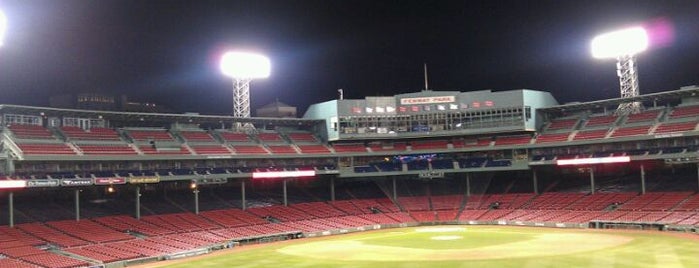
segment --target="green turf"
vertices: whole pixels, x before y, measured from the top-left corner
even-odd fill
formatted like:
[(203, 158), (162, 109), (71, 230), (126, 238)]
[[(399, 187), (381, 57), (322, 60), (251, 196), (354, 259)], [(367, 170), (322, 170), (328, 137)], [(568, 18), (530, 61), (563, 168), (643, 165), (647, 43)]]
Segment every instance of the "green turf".
[[(378, 231), (340, 235), (315, 239), (304, 239), (288, 242), (271, 244), (258, 248), (248, 250), (232, 249), (224, 254), (175, 264), (168, 264), (167, 267), (199, 268), (212, 267), (589, 267), (593, 268), (616, 267), (699, 267), (699, 240), (676, 237), (661, 233), (618, 232), (618, 233), (583, 230), (489, 226), (460, 226), (466, 230), (443, 232), (416, 232), (417, 228), (390, 229)], [(589, 239), (588, 243), (606, 243), (605, 239), (612, 239), (621, 243), (607, 248), (587, 249), (572, 253), (568, 250), (581, 246), (577, 239)], [(457, 257), (480, 252), (490, 252), (488, 256), (474, 256), (482, 259), (436, 260), (445, 252), (465, 252)], [(388, 248), (398, 253), (396, 260), (386, 261), (374, 255), (381, 253), (374, 249)], [(361, 252), (349, 249), (335, 251), (334, 245), (356, 245), (369, 251)], [(463, 239), (441, 241), (431, 239), (438, 236), (459, 236)], [(506, 257), (518, 251), (528, 252), (534, 256)], [(547, 241), (540, 246), (550, 248), (541, 252), (536, 250), (536, 243), (542, 244), (541, 241)], [(410, 260), (421, 254), (426, 254), (426, 260)], [(331, 252), (301, 256), (305, 252)], [(348, 260), (356, 257), (362, 260)], [(334, 259), (333, 254), (337, 254), (338, 259)], [(287, 251), (297, 252), (290, 255)]]

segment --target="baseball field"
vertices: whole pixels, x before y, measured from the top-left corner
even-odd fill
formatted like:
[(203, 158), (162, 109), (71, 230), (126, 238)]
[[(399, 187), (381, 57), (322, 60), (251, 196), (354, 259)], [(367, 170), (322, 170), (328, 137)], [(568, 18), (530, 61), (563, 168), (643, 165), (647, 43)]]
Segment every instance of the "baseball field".
[(295, 240), (275, 243), (240, 247), (194, 258), (150, 264), (149, 267), (194, 267), (198, 268), (213, 267), (592, 267), (596, 268), (611, 267), (699, 267), (699, 235), (655, 232), (593, 230), (492, 226), (433, 226), (382, 230), (324, 237)]

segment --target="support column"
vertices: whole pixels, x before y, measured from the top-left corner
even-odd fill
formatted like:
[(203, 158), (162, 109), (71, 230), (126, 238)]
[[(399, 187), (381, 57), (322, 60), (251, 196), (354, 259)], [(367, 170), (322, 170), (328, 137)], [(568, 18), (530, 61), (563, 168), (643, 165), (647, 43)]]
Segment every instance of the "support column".
[(535, 169), (532, 169), (532, 180), (534, 192), (537, 196), (539, 194), (538, 185), (538, 177), (537, 173)]
[(470, 184), (471, 178), (470, 173), (466, 173), (466, 196), (469, 197), (471, 196), (471, 189)]
[(335, 201), (335, 179), (336, 178), (332, 177), (330, 179), (330, 193), (331, 201)]
[(242, 210), (246, 210), (246, 202), (245, 187), (245, 183), (244, 179), (242, 180), (241, 181), (241, 200)]
[(76, 221), (80, 221), (80, 200), (79, 202), (80, 195), (80, 191), (81, 190), (77, 189), (75, 190), (74, 191), (75, 195), (74, 196)]
[(394, 175), (392, 178), (392, 190), (393, 200), (396, 201), (397, 199), (397, 191), (396, 178)]
[(14, 201), (13, 192), (9, 192), (8, 199), (8, 224), (10, 228), (14, 227)]
[(589, 168), (590, 175), (590, 193), (593, 194), (595, 193), (595, 183), (594, 174), (594, 170), (591, 166), (591, 168)]
[(283, 179), (283, 202), (284, 206), (288, 206), (287, 191), (287, 178)]
[(193, 190), (194, 196), (195, 214), (198, 215), (199, 213), (199, 192), (200, 192), (198, 188), (196, 188)]
[(139, 219), (139, 221), (141, 217), (141, 213), (140, 196), (141, 198), (140, 190), (140, 186), (136, 186), (135, 193), (135, 198), (136, 196), (135, 203), (135, 213), (136, 219)]
[(646, 192), (646, 182), (644, 165), (642, 163), (640, 166), (641, 184), (641, 194), (645, 194)]

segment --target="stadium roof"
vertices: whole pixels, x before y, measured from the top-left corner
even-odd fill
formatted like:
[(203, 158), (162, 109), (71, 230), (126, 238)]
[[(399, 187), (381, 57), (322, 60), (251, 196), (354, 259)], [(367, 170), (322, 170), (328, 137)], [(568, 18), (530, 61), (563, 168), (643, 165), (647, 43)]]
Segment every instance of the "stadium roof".
[(230, 123), (228, 122), (254, 123), (295, 126), (302, 125), (312, 125), (318, 123), (324, 120), (319, 120), (296, 118), (270, 118), (262, 117), (240, 118), (222, 115), (201, 115), (194, 113), (177, 114), (157, 113), (126, 112), (88, 110), (70, 109), (29, 106), (0, 104), (0, 114), (14, 114), (50, 116), (87, 118), (98, 118), (107, 120), (120, 121), (172, 122), (205, 123)]
[(636, 101), (644, 102), (653, 101), (659, 101), (676, 100), (685, 97), (699, 96), (699, 86), (693, 85), (680, 88), (679, 90), (675, 90), (656, 93), (647, 94), (631, 98), (617, 98), (577, 103), (572, 103), (543, 108), (539, 109), (540, 111), (549, 113), (554, 112), (564, 112), (584, 110), (593, 109), (597, 109), (605, 107), (611, 107), (616, 106), (621, 103)]

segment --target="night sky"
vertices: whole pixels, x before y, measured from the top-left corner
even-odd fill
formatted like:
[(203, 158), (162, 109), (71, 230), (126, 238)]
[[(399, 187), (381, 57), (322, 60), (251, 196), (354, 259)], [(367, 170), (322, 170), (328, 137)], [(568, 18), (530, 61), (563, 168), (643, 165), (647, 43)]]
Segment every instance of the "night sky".
[(423, 88), (422, 63), (428, 63), (430, 89), (468, 91), (485, 89), (502, 90), (526, 88), (550, 91), (560, 102), (581, 101), (617, 97), (619, 93), (614, 60), (595, 60), (590, 56), (589, 41), (597, 34), (625, 26), (646, 25), (654, 29), (651, 49), (638, 56), (641, 93), (664, 91), (699, 83), (699, 1), (585, 1), (581, 0), (535, 1), (344, 1), (332, 0), (310, 1), (224, 1), (28, 0), (0, 1), (0, 6), (8, 18), (9, 28), (0, 52), (0, 103), (45, 106), (52, 95), (98, 92), (129, 96), (133, 99), (165, 104), (178, 112), (199, 112), (205, 114), (231, 114), (231, 81), (218, 71), (218, 58), (225, 50), (235, 48), (259, 52), (270, 56), (273, 70), (270, 78), (252, 82), (252, 109), (277, 99), (305, 110), (309, 104), (337, 98), (337, 88), (344, 88), (346, 99), (419, 91)]

